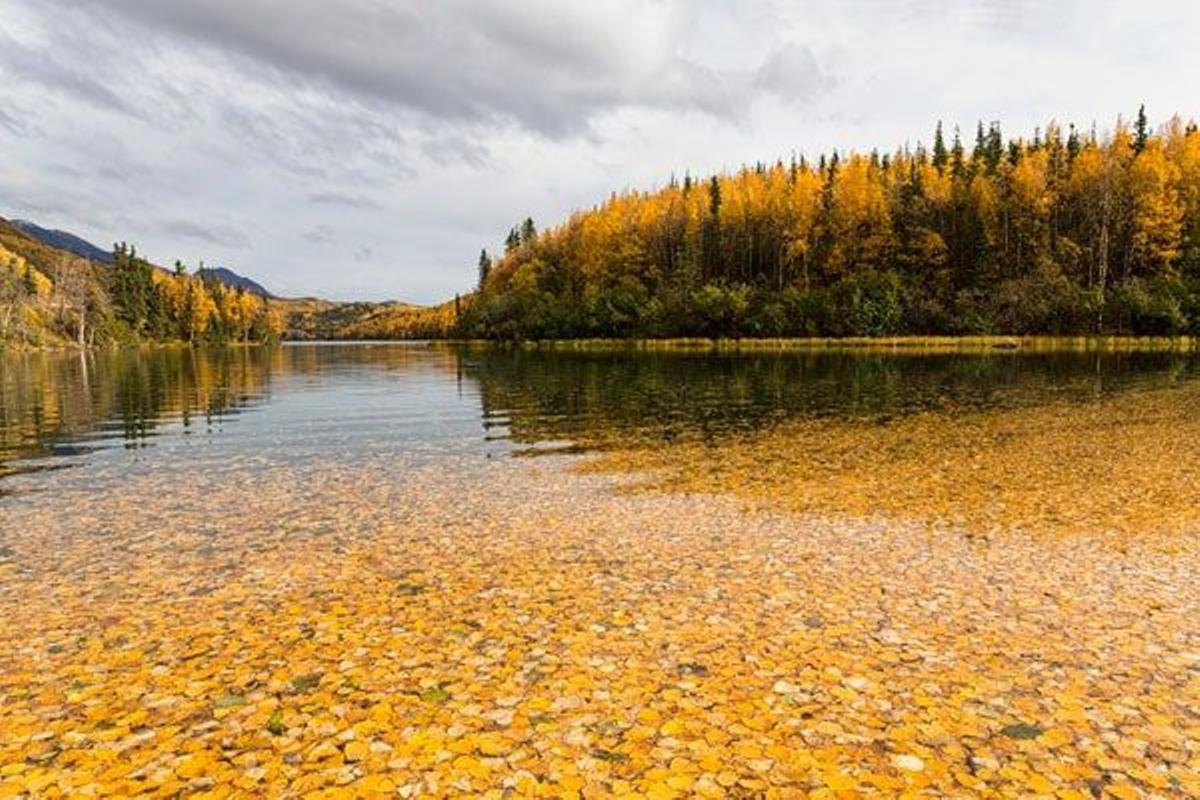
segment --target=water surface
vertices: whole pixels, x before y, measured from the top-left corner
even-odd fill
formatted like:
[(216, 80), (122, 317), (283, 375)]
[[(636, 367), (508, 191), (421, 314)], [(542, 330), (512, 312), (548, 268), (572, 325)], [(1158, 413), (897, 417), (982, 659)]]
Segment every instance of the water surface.
[(685, 439), (721, 439), (804, 418), (887, 421), (929, 409), (951, 414), (1064, 401), (1085, 403), (1122, 391), (1183, 384), (1200, 377), (1200, 359), (1178, 353), (1107, 353), (895, 355), (863, 352), (751, 354), (621, 353), (588, 354), (505, 350), (461, 350), (417, 344), (303, 344), (275, 348), (125, 350), (0, 356), (0, 474), (9, 476), (0, 491), (46, 488), (70, 478), (59, 470), (83, 471), (81, 479), (100, 483), (127, 470), (222, 471), (233, 481), (238, 471), (324, 459), (352, 461), (386, 457), (419, 461), (451, 456), (484, 458), (562, 452)]
[(582, 354), (367, 344), (33, 354), (0, 359), (0, 796), (179, 796), (207, 792), (253, 796), (890, 796), (1200, 796), (1193, 738), (1200, 688), (1200, 384), (1195, 359), (1176, 354)]

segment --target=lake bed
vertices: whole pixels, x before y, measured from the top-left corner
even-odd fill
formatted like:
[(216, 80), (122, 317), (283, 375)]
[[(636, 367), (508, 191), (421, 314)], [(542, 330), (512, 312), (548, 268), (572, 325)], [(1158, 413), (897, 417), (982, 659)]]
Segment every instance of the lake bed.
[(848, 796), (911, 791), (944, 795), (1177, 796), (1200, 793), (1196, 710), (1200, 703), (1200, 557), (1195, 480), (1200, 459), (1200, 362), (1183, 353), (796, 354), (596, 354), (487, 351), (370, 344), (262, 349), (26, 355), (4, 361), (0, 512), (0, 795), (217, 793), (439, 796)]

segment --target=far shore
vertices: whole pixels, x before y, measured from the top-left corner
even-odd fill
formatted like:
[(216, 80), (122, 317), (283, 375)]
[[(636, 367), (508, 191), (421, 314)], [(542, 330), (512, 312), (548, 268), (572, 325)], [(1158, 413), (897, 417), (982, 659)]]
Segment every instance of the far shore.
[(702, 338), (626, 339), (602, 338), (508, 341), (478, 340), (431, 340), (430, 344), (488, 348), (501, 347), (561, 351), (679, 351), (712, 352), (828, 351), (847, 350), (893, 352), (976, 352), (1007, 351), (1042, 352), (1065, 351), (1133, 352), (1140, 351), (1172, 351), (1185, 352), (1200, 349), (1200, 338), (1191, 336), (1165, 337), (1121, 336), (1025, 336), (978, 335), (974, 336), (927, 336), (775, 338)]
[(1061, 352), (1186, 352), (1200, 350), (1200, 336), (1123, 336), (1111, 335), (1065, 336), (969, 335), (962, 336), (815, 337), (733, 338), (678, 337), (670, 338), (593, 338), (538, 340), (429, 339), (284, 339), (276, 343), (257, 342), (191, 345), (181, 341), (154, 341), (135, 344), (100, 344), (82, 347), (73, 341), (30, 346), (0, 348), (0, 354), (92, 351), (140, 348), (151, 349), (205, 347), (224, 348), (269, 347), (283, 345), (417, 344), (434, 347), (462, 347), (474, 349), (512, 349), (572, 352), (690, 352), (698, 353), (855, 351), (904, 353)]

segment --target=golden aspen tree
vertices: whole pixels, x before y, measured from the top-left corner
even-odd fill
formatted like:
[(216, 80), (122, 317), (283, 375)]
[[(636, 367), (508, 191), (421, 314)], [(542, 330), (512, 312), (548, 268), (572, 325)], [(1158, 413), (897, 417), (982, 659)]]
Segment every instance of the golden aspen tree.
[(1134, 160), (1129, 171), (1129, 184), (1132, 207), (1130, 254), (1135, 273), (1149, 277), (1165, 277), (1173, 274), (1175, 263), (1181, 255), (1183, 224), (1183, 211), (1177, 186), (1180, 174), (1179, 168), (1168, 159), (1164, 150), (1158, 142), (1150, 140)]
[(825, 268), (828, 275), (836, 276), (857, 268), (878, 266), (890, 241), (890, 211), (886, 196), (867, 158), (855, 154), (843, 166), (836, 176), (833, 186), (833, 202), (831, 220), (832, 248)]
[(210, 295), (204, 286), (203, 282), (196, 278), (186, 277), (185, 314), (185, 321), (187, 333), (187, 342), (193, 343), (206, 332), (213, 318), (217, 313), (217, 308)]

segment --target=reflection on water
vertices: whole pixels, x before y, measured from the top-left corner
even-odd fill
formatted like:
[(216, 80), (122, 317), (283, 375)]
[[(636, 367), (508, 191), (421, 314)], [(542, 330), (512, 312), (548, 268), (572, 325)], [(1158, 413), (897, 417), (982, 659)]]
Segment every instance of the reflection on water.
[(198, 351), (174, 348), (149, 351), (120, 350), (91, 353), (52, 353), (0, 355), (0, 468), (28, 470), (51, 467), (41, 458), (78, 456), (118, 444), (131, 448), (146, 446), (166, 424), (177, 421), (181, 432), (189, 433), (199, 426), (211, 428), (215, 420), (232, 416), (264, 400), (273, 370), (273, 352), (261, 349)]
[[(568, 452), (630, 440), (708, 438), (755, 429), (800, 417), (888, 419), (932, 408), (950, 412), (1034, 404), (1054, 399), (1085, 400), (1136, 386), (1167, 385), (1196, 378), (1200, 364), (1194, 356), (1175, 353), (1109, 353), (902, 355), (845, 352), (720, 355), (657, 353), (586, 354), (507, 350), (463, 350), (407, 344), (361, 344), (208, 350), (168, 349), (8, 355), (0, 357), (0, 475), (87, 464), (102, 456), (116, 469), (132, 458), (156, 469), (198, 469), (242, 459), (293, 461), (314, 456), (352, 459), (367, 454)], [(197, 448), (197, 436), (210, 447)]]
[(531, 445), (548, 440), (620, 444), (630, 437), (655, 439), (710, 438), (753, 430), (798, 417), (826, 417), (881, 420), (931, 409), (950, 412), (1019, 406), (1064, 399), (1082, 401), (1133, 386), (1168, 385), (1199, 375), (1200, 361), (1188, 355), (1164, 353), (1094, 353), (934, 355), (834, 352), (747, 354), (582, 354), (521, 351), (464, 356), (463, 372), (480, 384), (484, 419), (502, 422), (513, 440)]

